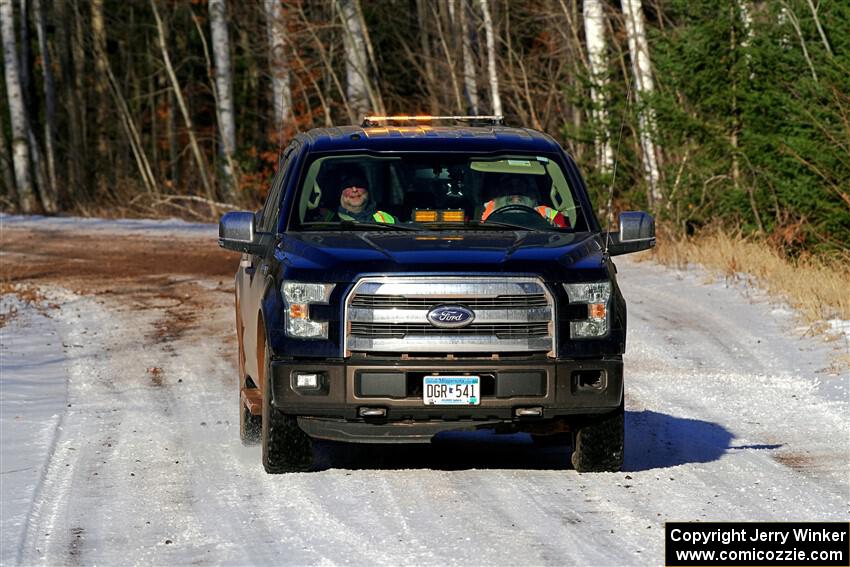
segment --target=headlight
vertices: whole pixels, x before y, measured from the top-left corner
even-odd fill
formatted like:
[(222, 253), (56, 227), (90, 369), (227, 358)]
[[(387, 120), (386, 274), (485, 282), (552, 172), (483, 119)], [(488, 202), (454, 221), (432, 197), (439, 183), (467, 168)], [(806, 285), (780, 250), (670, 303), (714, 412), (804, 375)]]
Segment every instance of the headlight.
[(319, 283), (283, 282), (281, 289), (285, 307), (285, 331), (287, 336), (305, 339), (328, 339), (328, 322), (311, 321), (310, 317), (309, 304), (328, 304), (330, 296), (336, 284)]
[(570, 284), (563, 284), (571, 304), (587, 304), (588, 308), (587, 320), (571, 321), (570, 325), (571, 337), (576, 338), (588, 338), (601, 337), (607, 335), (609, 330), (608, 309), (611, 293), (611, 285), (609, 281), (601, 282)]

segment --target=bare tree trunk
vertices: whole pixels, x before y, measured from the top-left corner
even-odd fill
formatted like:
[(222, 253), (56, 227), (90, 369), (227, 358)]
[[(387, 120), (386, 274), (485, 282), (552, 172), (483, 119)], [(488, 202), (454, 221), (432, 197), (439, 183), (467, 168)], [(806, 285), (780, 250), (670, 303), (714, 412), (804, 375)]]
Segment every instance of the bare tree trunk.
[(14, 14), (12, 0), (0, 0), (0, 33), (2, 33), (5, 73), (5, 80), (11, 120), (13, 163), (20, 210), (27, 215), (35, 210), (35, 195), (30, 174), (30, 157), (29, 153), (27, 116), (23, 98), (18, 68), (18, 57), (15, 39)]
[(30, 13), (29, 0), (19, 0), (19, 44), (20, 48), (19, 55), (19, 71), (22, 91), (24, 98), (24, 104), (29, 118), (35, 115), (35, 108), (33, 105), (35, 98), (35, 91), (31, 73), (32, 73), (33, 62), (30, 44), (30, 30), (29, 23)]
[[(437, 33), (447, 62), (451, 81), (454, 104), (454, 112), (463, 113), (463, 109), (462, 100), (458, 83), (457, 76), (455, 58), (453, 52), (446, 39), (446, 34), (444, 31), (444, 19), (436, 12), (440, 4), (430, 4), (431, 10), (437, 25)], [(450, 2), (449, 7), (451, 15), (446, 26), (451, 29), (454, 19), (454, 3)], [(455, 35), (450, 31), (449, 36)]]
[(461, 4), (458, 11), (460, 22), (462, 38), (463, 70), (464, 88), (468, 104), (468, 112), (473, 115), (479, 114), (479, 100), (477, 86), (477, 75), (475, 62), (473, 56), (472, 39), (473, 29), (469, 27), (468, 18), (471, 14), (471, 6), (467, 0), (460, 0)]
[[(379, 69), (363, 12), (360, 0), (354, 0), (354, 7), (359, 21), (364, 43), (372, 72), (377, 78)], [(374, 111), (384, 115), (386, 111), (383, 101), (378, 81), (373, 82), (367, 77), (367, 84)]]
[(166, 117), (166, 135), (168, 142), (169, 170), (169, 177), (171, 186), (175, 188), (179, 186), (181, 179), (180, 149), (177, 135), (176, 114), (175, 110), (176, 104), (176, 99), (172, 89), (168, 89), (168, 93)]
[(13, 165), (7, 142), (5, 135), (6, 130), (5, 125), (5, 120), (3, 116), (3, 112), (0, 112), (0, 173), (2, 173), (2, 178), (4, 186), (4, 197), (8, 198), (10, 203), (17, 204), (17, 200)]
[(272, 87), (273, 127), (278, 145), (284, 145), (284, 126), (290, 118), (292, 105), (289, 67), (286, 56), (286, 25), (281, 7), (281, 0), (264, 0), (267, 35), (269, 50), (270, 71)]
[(29, 142), (36, 189), (43, 208), (46, 213), (52, 214), (57, 211), (57, 204), (51, 199), (47, 171), (39, 143), (32, 128), (32, 123), (28, 122), (28, 128), (27, 135)]
[(339, 7), (344, 29), (344, 47), (345, 53), (347, 89), (346, 90), (348, 101), (356, 120), (359, 120), (370, 111), (370, 108), (380, 112), (379, 107), (370, 86), (366, 48), (366, 44), (360, 18), (356, 4), (357, 0), (338, 0)]
[[(156, 6), (156, 0), (150, 0), (151, 7), (154, 15), (157, 28), (159, 43), (166, 70), (172, 85), (176, 100), (181, 111), (190, 141), (190, 145), (206, 195), (211, 203), (215, 202), (213, 189), (210, 182), (206, 165), (195, 135), (191, 118), (180, 88), (166, 45), (163, 24)], [(211, 204), (213, 214), (217, 214), (217, 208)]]
[(68, 137), (64, 140), (65, 145), (66, 165), (64, 189), (64, 197), (69, 203), (73, 203), (83, 186), (83, 168), (82, 163), (85, 143), (82, 136), (82, 128), (80, 114), (80, 99), (75, 89), (74, 65), (70, 27), (73, 21), (66, 0), (59, 0), (55, 3), (56, 13), (56, 22), (59, 62), (59, 66), (61, 70), (61, 84), (63, 88), (64, 110), (67, 119), (65, 131)]
[(108, 179), (106, 174), (109, 160), (109, 145), (106, 130), (106, 114), (109, 107), (109, 82), (106, 70), (108, 66), (107, 56), (106, 33), (103, 15), (103, 0), (91, 0), (91, 30), (94, 47), (95, 78), (95, 92), (96, 102), (95, 115), (96, 155), (94, 169), (96, 194), (101, 197), (108, 192)]
[(79, 119), (79, 133), (83, 143), (76, 151), (80, 159), (81, 188), (85, 188), (89, 195), (93, 194), (93, 187), (92, 182), (93, 172), (90, 143), (91, 139), (91, 132), (88, 108), (83, 102), (88, 99), (87, 85), (85, 80), (87, 64), (86, 29), (83, 23), (84, 18), (77, 0), (70, 0), (70, 4), (73, 10), (73, 23), (71, 45), (73, 56), (74, 73), (73, 77), (74, 83), (75, 100), (77, 104)]
[(601, 0), (584, 0), (583, 7), (584, 24), (591, 78), (591, 86), (590, 90), (593, 107), (592, 112), (595, 130), (594, 138), (596, 151), (596, 162), (601, 173), (611, 173), (613, 166), (613, 154), (608, 134), (607, 99), (608, 69), (607, 46), (605, 34), (605, 15)]
[[(176, 117), (176, 98), (174, 94), (173, 89), (169, 87), (170, 80), (160, 74), (159, 79), (162, 83), (159, 87), (160, 90), (166, 91), (166, 114), (165, 118), (166, 134), (168, 146), (168, 178), (170, 182), (170, 187), (175, 189), (180, 186), (181, 176), (181, 149), (179, 145)], [(170, 44), (172, 39), (172, 35), (170, 27), (165, 30), (166, 44)]]
[[(106, 102), (110, 102), (117, 110), (121, 125), (133, 154), (141, 179), (148, 193), (153, 194), (159, 193), (155, 176), (145, 151), (143, 142), (135, 123), (133, 115), (120, 89), (118, 81), (114, 75), (107, 55), (105, 51), (106, 43), (105, 33), (102, 20), (102, 3), (99, 9), (92, 7), (93, 13), (98, 12), (101, 19), (100, 24), (93, 24), (93, 49), (95, 61), (106, 82), (106, 87), (111, 100)], [(105, 182), (106, 178), (102, 171), (97, 171), (99, 182)], [(100, 167), (104, 167), (104, 162), (99, 162)], [(102, 140), (106, 139), (104, 131)], [(101, 195), (106, 193), (101, 191)], [(107, 155), (103, 153), (99, 155)]]
[(55, 211), (58, 203), (58, 190), (56, 166), (56, 141), (55, 112), (56, 100), (51, 59), (47, 41), (46, 25), (44, 13), (42, 7), (41, 0), (33, 0), (33, 8), (39, 47), (41, 53), (42, 63), (45, 103), (45, 147), (48, 178), (49, 200)]
[(235, 173), (234, 169), (233, 158), (236, 148), (236, 133), (232, 89), (232, 80), (230, 58), (230, 44), (225, 0), (209, 0), (210, 23), (215, 67), (215, 77), (217, 114), (221, 141), (220, 149), (223, 157), (223, 165), (222, 169), (223, 179), (221, 197), (224, 201), (232, 202), (235, 197), (234, 184)]
[[(304, 25), (306, 30), (310, 35), (315, 47), (319, 54), (326, 72), (329, 79), (334, 85), (341, 98), (342, 103), (349, 118), (352, 124), (357, 122), (357, 116), (349, 103), (349, 99), (339, 80), (323, 42), (316, 32), (315, 27), (309, 20), (304, 11), (303, 4), (296, 4), (301, 21)], [(329, 107), (323, 100), (322, 105), (325, 112), (326, 125), (331, 126)], [(301, 59), (296, 48), (292, 48), (292, 52), (294, 57), (301, 62)], [(311, 76), (311, 80), (316, 87), (317, 93), (321, 93), (317, 83)], [(306, 69), (302, 62), (301, 67)], [(320, 98), (324, 96), (319, 94)]]
[(622, 0), (622, 9), (624, 14), (636, 94), (635, 98), (638, 106), (639, 133), (643, 157), (644, 171), (648, 189), (648, 201), (651, 207), (657, 210), (661, 206), (663, 198), (660, 189), (660, 173), (654, 140), (655, 126), (655, 113), (647, 101), (654, 90), (654, 85), (641, 0)]
[(437, 83), (434, 68), (432, 50), (428, 30), (431, 19), (428, 14), (427, 0), (416, 0), (416, 14), (418, 25), (418, 36), (420, 47), (420, 55), (423, 61), (423, 66), (425, 70), (425, 79), (428, 96), (429, 110), (432, 115), (438, 114), (439, 104), (437, 98)]
[(21, 47), (20, 60), (20, 74), (22, 91), (24, 99), (24, 108), (27, 114), (27, 135), (30, 147), (30, 155), (32, 162), (36, 193), (46, 213), (56, 213), (57, 205), (49, 186), (47, 170), (42, 154), (40, 145), (33, 129), (32, 118), (38, 116), (37, 101), (34, 82), (31, 73), (33, 65), (33, 60), (30, 45), (30, 5), (29, 0), (20, 0), (20, 43)]
[(496, 58), (495, 35), (489, 8), (489, 0), (479, 0), (479, 2), (482, 12), (485, 29), (488, 59), (488, 71), (490, 91), (491, 107), (493, 114), (499, 116), (503, 114), (499, 86), (498, 76), (496, 66)]

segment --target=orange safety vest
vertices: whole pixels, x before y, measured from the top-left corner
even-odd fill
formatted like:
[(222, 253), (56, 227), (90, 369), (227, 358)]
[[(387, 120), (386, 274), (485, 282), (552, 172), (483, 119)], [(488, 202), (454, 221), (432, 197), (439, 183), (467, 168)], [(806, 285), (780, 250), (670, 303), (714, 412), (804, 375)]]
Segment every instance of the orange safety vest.
[[(550, 207), (543, 205), (539, 205), (541, 206), (533, 207), (539, 214), (553, 224), (555, 224), (555, 218), (559, 213), (558, 211)], [(495, 199), (486, 203), (482, 215), (481, 220), (484, 221), (496, 210)]]

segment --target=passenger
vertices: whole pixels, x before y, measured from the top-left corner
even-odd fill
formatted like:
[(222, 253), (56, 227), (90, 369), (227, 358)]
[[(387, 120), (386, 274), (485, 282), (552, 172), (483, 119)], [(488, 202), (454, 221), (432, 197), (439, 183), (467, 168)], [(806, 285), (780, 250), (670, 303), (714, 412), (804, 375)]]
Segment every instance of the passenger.
[(322, 220), (329, 221), (339, 220), (366, 223), (379, 223), (396, 224), (396, 219), (391, 215), (383, 211), (377, 210), (377, 206), (370, 196), (367, 178), (359, 167), (351, 166), (340, 172), (339, 189), (340, 193), (339, 206), (336, 211), (324, 210)]
[(536, 211), (552, 225), (558, 227), (569, 228), (569, 220), (560, 212), (546, 205), (538, 205), (536, 197), (531, 196), (537, 192), (527, 184), (531, 181), (520, 175), (504, 174), (495, 179), (496, 189), (490, 193), (494, 197), (484, 204), (481, 220), (485, 221), (489, 216), (500, 209), (513, 205), (520, 205)]

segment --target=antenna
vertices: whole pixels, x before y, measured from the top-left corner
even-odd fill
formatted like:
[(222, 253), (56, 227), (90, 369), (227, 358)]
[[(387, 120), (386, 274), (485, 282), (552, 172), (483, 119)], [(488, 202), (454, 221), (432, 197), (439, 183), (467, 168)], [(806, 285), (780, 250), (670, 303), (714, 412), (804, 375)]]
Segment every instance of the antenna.
[(621, 121), (618, 137), (616, 151), (614, 155), (614, 160), (611, 184), (610, 182), (606, 214), (607, 220), (605, 244), (603, 254), (603, 260), (609, 256), (608, 252), (610, 241), (610, 229), (612, 221), (612, 214), (614, 183), (615, 183), (623, 131), (627, 113), (631, 105), (631, 84), (627, 79), (627, 99), (626, 110), (623, 114)]

